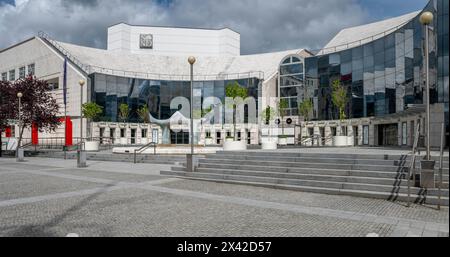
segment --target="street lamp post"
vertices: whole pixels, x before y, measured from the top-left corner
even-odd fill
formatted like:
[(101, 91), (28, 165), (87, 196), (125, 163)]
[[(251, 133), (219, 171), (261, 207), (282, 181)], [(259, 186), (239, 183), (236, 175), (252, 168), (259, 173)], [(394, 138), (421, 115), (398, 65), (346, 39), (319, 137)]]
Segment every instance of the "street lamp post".
[(433, 20), (433, 14), (430, 12), (424, 12), (420, 17), (420, 21), (425, 27), (425, 66), (426, 88), (426, 158), (428, 161), (431, 160), (430, 143), (430, 92), (429, 61), (429, 26)]
[[(23, 95), (20, 91), (18, 94), (17, 92), (18, 102), (18, 108), (19, 114), (18, 112), (19, 120), (19, 137), (22, 130), (22, 114), (21, 116), (22, 110), (21, 99), (23, 96)], [(21, 139), (18, 143), (16, 154), (16, 161), (18, 162), (22, 162), (24, 157), (24, 153), (22, 148), (21, 145)]]
[(82, 112), (83, 98), (83, 86), (85, 85), (85, 81), (84, 80), (80, 80), (79, 82), (80, 88), (80, 140), (79, 144), (80, 146), (77, 152), (78, 154), (77, 163), (77, 167), (80, 168), (85, 168), (86, 166), (86, 154), (84, 150), (83, 139), (83, 116)]
[(433, 21), (433, 14), (430, 12), (423, 12), (420, 17), (420, 24), (424, 25), (425, 31), (425, 65), (426, 99), (426, 155), (425, 159), (421, 161), (420, 187), (425, 188), (435, 188), (435, 176), (434, 171), (435, 161), (431, 160), (431, 154), (430, 147), (431, 149), (430, 140), (430, 103), (430, 86), (429, 63), (429, 26)]
[(192, 56), (188, 57), (188, 61), (190, 65), (190, 78), (191, 82), (190, 89), (190, 97), (191, 95), (190, 102), (190, 136), (191, 152), (189, 156), (188, 154), (187, 165), (187, 170), (190, 172), (194, 172), (194, 124), (193, 126), (194, 120), (193, 114), (194, 109), (194, 105), (193, 82), (193, 67), (196, 61), (196, 58)]

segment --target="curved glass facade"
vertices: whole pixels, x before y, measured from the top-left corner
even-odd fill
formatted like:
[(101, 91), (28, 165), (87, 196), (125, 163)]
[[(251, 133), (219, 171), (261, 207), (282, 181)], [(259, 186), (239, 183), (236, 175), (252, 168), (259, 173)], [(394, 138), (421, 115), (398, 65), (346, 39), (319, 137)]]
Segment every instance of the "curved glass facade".
[[(91, 100), (104, 108), (102, 121), (110, 121), (114, 122), (118, 121), (118, 111), (120, 104), (125, 103), (130, 106), (130, 113), (129, 122), (140, 122), (136, 110), (147, 103), (150, 112), (154, 118), (163, 120), (168, 119), (177, 111), (170, 108), (170, 104), (173, 99), (181, 96), (190, 99), (190, 81), (169, 81), (151, 80), (120, 77), (96, 73), (90, 75), (91, 83)], [(248, 89), (248, 93), (249, 97), (254, 97), (257, 102), (258, 96), (258, 91), (261, 81), (256, 78), (247, 78), (247, 79), (216, 81), (198, 81), (194, 82), (194, 113), (202, 110), (202, 106), (203, 100), (209, 97), (218, 97), (224, 104), (225, 100), (225, 87), (230, 83), (236, 81), (242, 86)]]
[[(340, 80), (347, 88), (350, 101), (346, 109), (347, 117), (356, 118), (377, 116), (378, 117), (402, 111), (410, 104), (422, 104), (425, 90), (424, 61), (424, 28), (416, 17), (400, 29), (384, 37), (358, 47), (330, 54), (311, 57), (305, 59), (305, 85), (309, 92), (314, 92), (312, 96), (315, 104), (315, 118), (319, 120), (332, 120), (338, 118), (338, 113), (331, 100), (331, 85), (333, 81)], [(448, 114), (448, 0), (431, 0), (425, 9), (435, 13), (434, 26), (435, 30), (430, 35), (430, 89), (431, 103), (446, 103), (446, 110)]]
[(280, 76), (280, 90), (279, 94), (281, 99), (286, 99), (288, 104), (289, 104), (289, 108), (285, 109), (287, 115), (298, 115), (298, 103), (304, 100), (305, 96), (304, 77), (304, 66), (303, 62), (300, 57), (296, 56), (288, 56), (281, 63), (279, 72)]

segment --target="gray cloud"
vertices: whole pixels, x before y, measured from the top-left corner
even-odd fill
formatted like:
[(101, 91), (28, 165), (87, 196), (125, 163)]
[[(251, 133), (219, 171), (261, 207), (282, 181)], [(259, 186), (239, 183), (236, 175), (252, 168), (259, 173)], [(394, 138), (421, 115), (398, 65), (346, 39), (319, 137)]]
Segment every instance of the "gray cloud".
[(57, 40), (95, 47), (106, 48), (106, 42), (107, 26), (124, 21), (131, 24), (140, 24), (172, 26), (206, 27), (211, 28), (229, 27), (241, 33), (242, 54), (247, 54), (299, 48), (317, 49), (323, 46), (342, 28), (364, 23), (366, 14), (356, 0), (322, 0), (318, 1), (306, 0), (281, 0), (277, 1), (257, 0), (174, 0), (170, 5), (161, 5), (155, 0), (74, 0), (17, 0), (17, 7), (6, 5), (0, 6), (0, 48), (6, 47), (19, 41), (37, 34), (41, 29)]

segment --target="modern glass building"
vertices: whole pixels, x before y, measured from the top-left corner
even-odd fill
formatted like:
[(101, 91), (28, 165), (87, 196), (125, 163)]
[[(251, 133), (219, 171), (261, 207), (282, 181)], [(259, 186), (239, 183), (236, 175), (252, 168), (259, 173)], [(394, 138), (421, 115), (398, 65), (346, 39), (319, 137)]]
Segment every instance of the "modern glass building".
[[(420, 12), (413, 18), (388, 31), (341, 45), (337, 45), (321, 50), (313, 57), (305, 58), (305, 87), (304, 92), (311, 92), (306, 98), (310, 98), (315, 102), (314, 119), (319, 120), (331, 120), (338, 119), (338, 113), (331, 99), (331, 84), (338, 79), (347, 89), (350, 101), (346, 108), (349, 118), (380, 117), (404, 111), (410, 106), (424, 103), (425, 85), (424, 60), (424, 26), (419, 23)], [(449, 61), (448, 56), (448, 23), (449, 1), (443, 0), (431, 0), (423, 10), (433, 12), (435, 16), (432, 32), (430, 34), (430, 51), (431, 103), (445, 103), (447, 129), (448, 130), (449, 73), (448, 65)], [(297, 102), (305, 99), (301, 93), (289, 86), (290, 84), (303, 85), (303, 78), (293, 80), (298, 71), (288, 71), (291, 77), (285, 78), (287, 69), (284, 63), (280, 67), (281, 85), (282, 91), (280, 96), (292, 99), (292, 106), (297, 106)], [(351, 28), (345, 36), (352, 36)], [(290, 113), (296, 116), (295, 107)], [(295, 69), (300, 69), (301, 65), (297, 65)]]
[[(424, 123), (425, 76), (424, 65), (424, 26), (419, 23), (419, 16), (424, 11), (433, 11), (435, 19), (431, 27), (429, 45), (431, 89), (430, 95), (433, 106), (433, 124), (445, 123), (448, 137), (449, 127), (448, 113), (449, 105), (449, 30), (448, 26), (449, 0), (430, 0), (423, 10), (365, 25), (343, 29), (322, 49), (315, 51), (302, 49), (251, 55), (240, 55), (240, 34), (230, 29), (211, 29), (134, 26), (122, 23), (108, 27), (108, 49), (91, 48), (56, 41), (44, 33), (0, 51), (0, 72), (2, 80), (16, 80), (29, 72), (52, 83), (53, 93), (61, 107), (61, 116), (68, 115), (73, 119), (74, 135), (81, 135), (77, 129), (81, 121), (80, 103), (94, 102), (103, 107), (103, 113), (94, 127), (93, 134), (99, 137), (134, 138), (131, 143), (139, 142), (140, 137), (152, 140), (163, 130), (165, 142), (188, 143), (188, 136), (168, 133), (168, 128), (155, 124), (142, 130), (138, 123), (142, 121), (136, 110), (147, 104), (151, 118), (162, 122), (167, 121), (180, 110), (171, 105), (173, 98), (182, 97), (190, 100), (190, 69), (187, 59), (191, 54), (198, 58), (194, 66), (194, 114), (204, 112), (203, 103), (206, 98), (215, 97), (224, 103), (226, 86), (233, 81), (248, 89), (248, 96), (256, 99), (256, 115), (268, 106), (276, 108), (276, 101), (286, 100), (287, 106), (283, 112), (288, 116), (285, 120), (278, 118), (284, 127), (281, 133), (289, 133), (289, 144), (299, 143), (305, 136), (319, 135), (323, 137), (335, 136), (339, 132), (354, 137), (355, 145), (411, 145), (416, 125)], [(349, 101), (345, 109), (348, 121), (340, 123), (337, 110), (332, 101), (332, 84), (336, 80), (346, 88)], [(196, 144), (211, 136), (216, 144), (221, 144), (234, 128), (226, 125), (204, 124), (201, 134), (196, 136)], [(253, 125), (245, 119), (243, 126), (238, 126), (238, 134), (252, 144), (259, 144), (264, 134), (261, 118)], [(130, 111), (126, 127), (119, 118), (119, 108), (120, 104), (128, 104)], [(311, 100), (313, 107), (309, 117), (302, 117), (298, 107), (306, 100)], [(63, 100), (63, 76), (67, 75), (67, 106)], [(88, 82), (81, 95), (78, 84), (80, 78)], [(434, 144), (438, 144), (439, 131), (433, 125)], [(68, 60), (68, 73), (64, 74), (64, 60)], [(232, 123), (223, 112), (223, 123)], [(63, 138), (64, 132), (60, 129), (58, 136)]]

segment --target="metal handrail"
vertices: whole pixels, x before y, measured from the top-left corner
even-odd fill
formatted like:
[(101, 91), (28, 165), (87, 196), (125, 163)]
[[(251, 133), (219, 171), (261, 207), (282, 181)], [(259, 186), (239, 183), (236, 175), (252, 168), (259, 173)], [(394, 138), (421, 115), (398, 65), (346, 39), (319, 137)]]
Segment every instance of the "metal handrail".
[[(178, 74), (148, 73), (150, 72), (140, 72), (121, 70), (107, 68), (93, 65), (89, 65), (89, 73), (98, 73), (110, 75), (126, 77), (147, 79), (160, 80), (171, 80), (190, 81), (190, 75)], [(264, 71), (248, 71), (250, 72), (236, 73), (223, 73), (207, 75), (195, 75), (194, 78), (197, 81), (227, 80), (236, 79), (255, 78), (264, 79)]]
[(441, 208), (442, 203), (441, 202), (442, 194), (441, 190), (443, 181), (443, 157), (444, 153), (445, 135), (445, 123), (442, 123), (441, 134), (440, 156), (439, 163), (439, 176), (438, 195), (438, 210), (442, 209)]
[(144, 151), (151, 147), (152, 145), (154, 148), (154, 155), (156, 155), (156, 153), (157, 143), (153, 142), (152, 142), (145, 145), (141, 147), (142, 148), (136, 149), (134, 151), (134, 162), (136, 165), (137, 161), (137, 156), (138, 152), (140, 154)]
[[(306, 137), (304, 139), (300, 139), (300, 144), (303, 145), (310, 141), (313, 142), (313, 140), (317, 140), (318, 144), (319, 147), (321, 145), (318, 143), (322, 140), (325, 144), (326, 142), (326, 141), (332, 139), (332, 136), (324, 137), (318, 134), (317, 134)], [(323, 141), (324, 139), (325, 141)]]
[(411, 195), (411, 169), (413, 172), (413, 176), (414, 184), (415, 186), (416, 178), (416, 159), (417, 147), (420, 134), (420, 124), (418, 124), (416, 131), (412, 152), (411, 152), (407, 155), (411, 154), (412, 155), (411, 160), (410, 167), (408, 170), (408, 196), (407, 206), (410, 207), (411, 201), (410, 197)]

